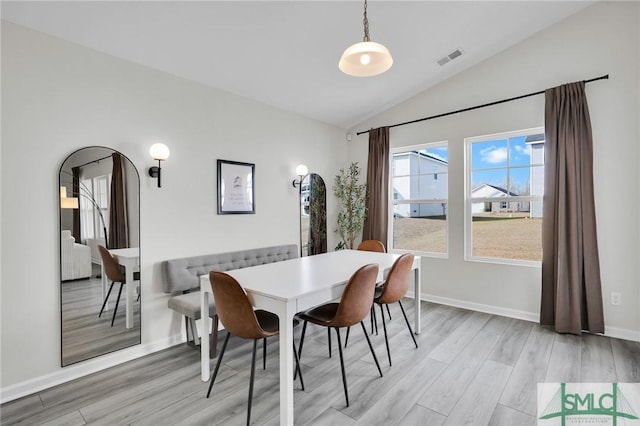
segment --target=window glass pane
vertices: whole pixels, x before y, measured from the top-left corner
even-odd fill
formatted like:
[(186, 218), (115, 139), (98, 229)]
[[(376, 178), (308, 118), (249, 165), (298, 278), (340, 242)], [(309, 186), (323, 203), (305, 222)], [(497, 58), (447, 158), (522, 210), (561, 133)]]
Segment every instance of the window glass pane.
[(394, 205), (393, 234), (393, 248), (403, 250), (412, 250), (437, 253), (447, 253), (447, 228), (446, 223), (447, 203), (415, 203), (411, 204)]
[(509, 178), (509, 187), (510, 195), (515, 196), (526, 196), (530, 195), (530, 187), (531, 167), (519, 167), (517, 168), (510, 169)]
[(536, 261), (542, 261), (542, 248), (541, 235), (542, 217), (530, 217), (529, 212), (502, 212), (495, 208), (497, 203), (472, 203), (472, 239), (473, 243), (472, 256), (482, 257)]
[(404, 200), (410, 198), (410, 178), (407, 176), (403, 177), (397, 177), (393, 179), (393, 186), (394, 198), (398, 200)]
[(508, 156), (507, 139), (499, 140), (481, 142), (476, 142), (471, 145), (472, 166), (473, 170), (500, 167), (506, 167)]
[(494, 170), (472, 171), (472, 190), (471, 195), (473, 198), (492, 197), (504, 196), (507, 192), (508, 184), (508, 169), (503, 169)]
[(518, 136), (520, 137), (509, 138), (509, 166), (513, 167), (518, 166), (527, 166), (531, 164), (530, 149), (529, 145), (525, 143), (527, 136)]
[[(391, 222), (390, 249), (406, 250), (447, 254), (446, 222), (448, 189), (448, 149), (445, 143), (419, 145), (405, 152), (394, 152), (393, 157), (392, 193), (393, 215)], [(422, 202), (425, 200), (438, 200), (431, 202)]]

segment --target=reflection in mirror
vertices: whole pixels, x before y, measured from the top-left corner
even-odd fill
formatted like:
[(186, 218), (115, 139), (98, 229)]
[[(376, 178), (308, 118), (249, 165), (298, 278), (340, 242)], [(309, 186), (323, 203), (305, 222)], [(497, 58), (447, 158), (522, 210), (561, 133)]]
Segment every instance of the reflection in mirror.
[(325, 184), (320, 175), (313, 173), (309, 173), (303, 178), (299, 187), (300, 189), (301, 256), (313, 255), (327, 252), (326, 208), (326, 189)]
[[(141, 335), (140, 317), (139, 264), (140, 254), (139, 233), (139, 177), (136, 168), (128, 158), (113, 149), (102, 147), (88, 147), (76, 151), (67, 157), (60, 168), (59, 175), (61, 330), (61, 365), (65, 366), (140, 343)], [(109, 268), (107, 263), (112, 259), (119, 264)], [(101, 255), (100, 247), (104, 247), (107, 251)]]

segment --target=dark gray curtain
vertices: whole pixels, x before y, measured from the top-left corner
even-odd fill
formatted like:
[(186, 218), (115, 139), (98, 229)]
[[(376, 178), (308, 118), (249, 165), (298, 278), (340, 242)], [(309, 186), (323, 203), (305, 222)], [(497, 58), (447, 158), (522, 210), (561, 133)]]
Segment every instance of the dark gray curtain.
[[(82, 243), (81, 236), (81, 218), (80, 209), (78, 208), (72, 210), (72, 219), (73, 223), (72, 228), (72, 234), (74, 238), (77, 243)], [(73, 176), (72, 183), (72, 197), (78, 197), (78, 203), (80, 203), (80, 167), (72, 167), (72, 172)]]
[(545, 90), (545, 176), (543, 218), (543, 243), (542, 288), (540, 322), (544, 325), (553, 326), (557, 332), (581, 335), (582, 329), (594, 333), (604, 333), (604, 325), (599, 260), (596, 232), (595, 209), (593, 190), (593, 156), (591, 127), (584, 82), (577, 82)]
[(128, 236), (126, 218), (126, 205), (124, 185), (124, 179), (121, 156), (119, 153), (112, 153), (113, 166), (111, 184), (111, 193), (109, 209), (109, 236), (108, 240), (110, 249), (124, 248), (128, 247)]
[(363, 233), (362, 240), (378, 240), (388, 246), (387, 237), (388, 231), (388, 202), (389, 170), (389, 127), (376, 128), (369, 131), (369, 148), (367, 170), (367, 187), (366, 216), (363, 227)]

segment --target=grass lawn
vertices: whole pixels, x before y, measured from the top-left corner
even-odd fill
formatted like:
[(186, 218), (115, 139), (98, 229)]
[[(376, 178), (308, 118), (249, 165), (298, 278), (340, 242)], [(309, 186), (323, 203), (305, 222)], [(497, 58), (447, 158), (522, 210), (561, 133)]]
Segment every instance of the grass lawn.
[[(473, 224), (473, 256), (539, 261), (542, 261), (541, 218), (528, 218), (527, 214), (519, 213), (485, 213), (474, 215)], [(394, 221), (394, 246), (401, 249), (442, 253), (446, 253), (446, 222), (443, 217), (436, 218), (399, 218)]]

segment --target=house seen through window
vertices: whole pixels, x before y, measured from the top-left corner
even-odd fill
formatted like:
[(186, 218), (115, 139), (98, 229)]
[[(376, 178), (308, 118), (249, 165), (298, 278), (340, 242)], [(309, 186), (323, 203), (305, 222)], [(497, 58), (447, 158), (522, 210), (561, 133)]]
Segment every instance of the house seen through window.
[(544, 183), (544, 128), (539, 128), (466, 139), (467, 168), (466, 219), (466, 259), (501, 259), (510, 262), (540, 262), (542, 258), (541, 228), (542, 224), (542, 203)]
[(448, 146), (446, 142), (439, 142), (410, 147), (397, 148), (392, 151), (391, 196), (393, 218), (390, 222), (390, 244), (392, 249), (417, 251), (442, 255), (446, 255), (448, 251), (447, 236), (448, 192)]

